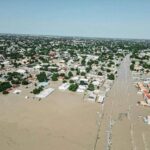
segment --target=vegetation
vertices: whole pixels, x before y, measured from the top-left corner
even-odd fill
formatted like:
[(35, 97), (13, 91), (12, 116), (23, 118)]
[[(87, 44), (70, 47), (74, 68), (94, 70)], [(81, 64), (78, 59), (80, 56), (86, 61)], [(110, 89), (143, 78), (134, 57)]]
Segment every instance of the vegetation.
[(33, 90), (33, 94), (39, 94), (42, 90), (43, 92), (43, 87), (38, 87), (40, 88), (36, 88)]
[(107, 77), (109, 80), (115, 80), (115, 78), (114, 74), (108, 74)]
[(69, 86), (69, 90), (75, 92), (78, 88), (78, 84), (74, 83)]
[(59, 75), (57, 73), (53, 73), (53, 75), (51, 77), (52, 81), (58, 81), (58, 79)]
[(45, 72), (41, 72), (41, 73), (37, 75), (37, 78), (39, 82), (47, 82), (48, 80)]
[(11, 82), (4, 82), (0, 83), (0, 92), (2, 92), (12, 87), (13, 86), (9, 83)]
[(93, 91), (95, 90), (95, 88), (93, 84), (91, 82), (88, 86), (88, 90)]

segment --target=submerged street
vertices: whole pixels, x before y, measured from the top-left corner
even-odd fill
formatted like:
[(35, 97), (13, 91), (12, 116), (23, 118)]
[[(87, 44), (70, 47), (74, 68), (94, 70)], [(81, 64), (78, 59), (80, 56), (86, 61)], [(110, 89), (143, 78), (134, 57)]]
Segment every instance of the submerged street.
[(101, 114), (99, 118), (99, 122), (98, 133), (96, 139), (95, 146), (94, 144), (94, 149), (99, 150), (99, 149), (104, 150), (112, 150), (110, 149), (117, 150), (146, 150), (150, 149), (150, 128), (146, 125), (144, 124), (143, 119), (142, 117), (146, 115), (150, 112), (149, 108), (148, 108), (137, 106), (137, 101), (142, 99), (142, 96), (137, 95), (137, 93), (136, 89), (133, 84), (132, 79), (131, 73), (129, 69), (130, 64), (130, 60), (129, 56), (126, 56), (121, 65), (118, 72), (118, 77), (114, 83), (114, 84), (107, 97), (104, 104), (103, 109), (101, 109)]

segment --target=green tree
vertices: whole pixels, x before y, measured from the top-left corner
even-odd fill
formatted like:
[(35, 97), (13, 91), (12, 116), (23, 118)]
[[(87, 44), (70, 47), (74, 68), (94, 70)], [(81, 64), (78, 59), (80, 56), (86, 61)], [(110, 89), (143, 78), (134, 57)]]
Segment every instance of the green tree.
[(88, 90), (93, 91), (95, 90), (95, 88), (93, 84), (91, 82), (88, 86)]
[(70, 85), (69, 88), (70, 91), (74, 91), (74, 93), (77, 89), (78, 88), (78, 84), (74, 83)]
[(4, 82), (0, 83), (0, 92), (2, 92), (8, 89), (9, 88), (11, 88), (13, 86), (9, 83), (11, 82)]
[(54, 74), (51, 76), (52, 81), (58, 81), (58, 76), (60, 76), (56, 73), (52, 73)]
[(68, 77), (70, 78), (74, 75), (73, 74), (70, 70), (68, 73)]
[(115, 78), (114, 74), (108, 74), (107, 77), (109, 80), (115, 80)]
[(39, 82), (44, 82), (48, 81), (47, 77), (45, 72), (41, 72), (41, 73), (37, 75), (37, 78)]

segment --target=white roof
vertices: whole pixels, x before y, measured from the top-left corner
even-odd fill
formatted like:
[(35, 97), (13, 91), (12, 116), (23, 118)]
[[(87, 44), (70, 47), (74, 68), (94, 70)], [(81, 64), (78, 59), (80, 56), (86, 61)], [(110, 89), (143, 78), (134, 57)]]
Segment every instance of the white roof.
[(82, 93), (86, 90), (87, 87), (83, 85), (79, 85), (78, 90), (77, 88), (77, 92)]
[(91, 101), (95, 102), (96, 98), (96, 95), (94, 93), (90, 93), (88, 99)]
[(53, 88), (50, 88), (46, 89), (39, 94), (35, 96), (38, 98), (44, 98), (51, 94), (54, 90)]
[(59, 86), (59, 90), (65, 90), (69, 88), (70, 84), (69, 83), (65, 83)]
[(97, 81), (93, 81), (92, 84), (96, 86), (100, 85), (100, 82), (96, 80)]
[(70, 79), (74, 81), (75, 81), (79, 80), (79, 76), (75, 76)]
[(88, 82), (88, 79), (85, 78), (81, 78), (80, 81)]
[(15, 94), (21, 93), (21, 90), (17, 89), (12, 92)]
[(23, 69), (19, 69), (15, 72), (21, 73), (19, 74), (24, 74), (26, 71)]
[(37, 65), (32, 68), (39, 69), (42, 67), (40, 65)]
[(103, 103), (105, 96), (102, 96), (100, 94), (97, 102), (102, 103)]

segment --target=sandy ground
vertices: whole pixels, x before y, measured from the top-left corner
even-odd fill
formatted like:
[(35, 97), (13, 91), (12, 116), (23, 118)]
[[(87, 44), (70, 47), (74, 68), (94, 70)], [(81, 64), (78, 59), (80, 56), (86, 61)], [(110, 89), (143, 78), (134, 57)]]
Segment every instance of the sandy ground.
[(99, 149), (104, 150), (149, 150), (150, 148), (150, 126), (144, 124), (142, 116), (150, 115), (150, 108), (141, 107), (136, 105), (137, 101), (143, 99), (141, 95), (137, 95), (137, 90), (134, 86), (132, 80), (131, 74), (129, 70), (129, 64), (130, 62), (129, 57), (126, 57), (120, 67), (118, 77), (115, 82), (106, 100), (103, 110), (101, 113), (102, 114), (99, 118), (99, 131), (97, 136), (97, 140), (95, 148), (97, 150)]
[[(97, 111), (99, 111), (99, 105), (96, 103), (88, 103), (83, 101), (83, 94), (80, 94), (56, 90), (49, 96), (47, 98), (40, 101), (31, 99), (26, 100), (24, 97), (27, 95), (32, 95), (28, 93), (32, 90), (23, 88), (21, 95), (10, 94), (6, 96), (0, 95), (0, 150), (61, 150), (87, 150), (93, 149), (93, 147), (97, 130), (96, 122), (97, 116)], [(58, 85), (53, 84), (53, 87), (58, 87)]]

